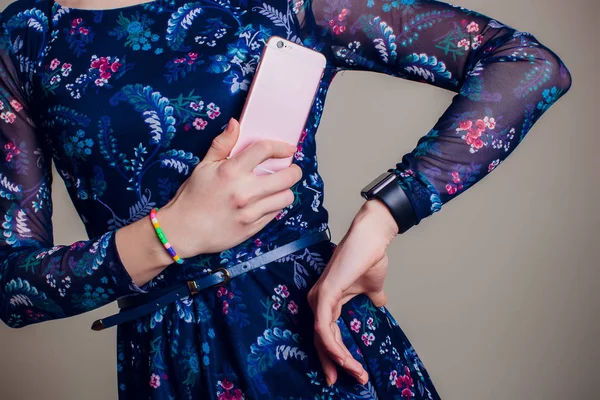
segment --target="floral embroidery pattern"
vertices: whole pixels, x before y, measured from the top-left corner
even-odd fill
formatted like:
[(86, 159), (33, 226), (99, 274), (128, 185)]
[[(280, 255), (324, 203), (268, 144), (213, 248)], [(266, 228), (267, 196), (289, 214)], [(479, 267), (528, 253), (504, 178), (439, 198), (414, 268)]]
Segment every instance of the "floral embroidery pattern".
[[(473, 11), (443, 3), (414, 0), (269, 0), (250, 3), (226, 0), (163, 0), (103, 11), (68, 9), (48, 0), (24, 0), (11, 4), (2, 14), (0, 82), (0, 147), (3, 151), (0, 166), (0, 249), (3, 265), (0, 275), (0, 319), (11, 326), (18, 327), (90, 311), (122, 297), (148, 291), (162, 290), (254, 258), (303, 235), (328, 229), (328, 214), (323, 205), (324, 182), (318, 171), (316, 136), (329, 86), (337, 71), (349, 69), (380, 72), (452, 90), (458, 94), (438, 121), (391, 170), (412, 204), (418, 221), (431, 215), (497, 168), (532, 129), (537, 120), (570, 89), (570, 74), (558, 56), (532, 36)], [(328, 387), (314, 343), (314, 318), (306, 296), (336, 251), (333, 243), (323, 241), (193, 296), (185, 297), (119, 328), (117, 341), (119, 398), (181, 398), (232, 400), (259, 398), (279, 400), (308, 399), (439, 399), (428, 372), (400, 327), (385, 307), (378, 308), (363, 294), (345, 303), (336, 322), (347, 349), (369, 370), (370, 380), (365, 386), (345, 378)], [(295, 201), (280, 211), (265, 228), (243, 242), (222, 252), (188, 257), (182, 265), (164, 271), (142, 287), (134, 285), (116, 249), (115, 230), (147, 217), (151, 208), (164, 206), (193, 172), (232, 116), (238, 119), (265, 45), (273, 34), (323, 53), (328, 61), (310, 114), (302, 132), (292, 161), (303, 170), (303, 178), (291, 188)], [(66, 245), (53, 243), (51, 189), (53, 162), (91, 238)]]

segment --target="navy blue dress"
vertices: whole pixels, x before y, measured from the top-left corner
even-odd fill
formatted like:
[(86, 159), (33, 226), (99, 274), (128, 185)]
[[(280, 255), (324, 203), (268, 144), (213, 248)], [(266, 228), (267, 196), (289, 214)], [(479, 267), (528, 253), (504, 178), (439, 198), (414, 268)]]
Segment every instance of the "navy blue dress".
[[(338, 71), (346, 69), (374, 71), (430, 84), (458, 93), (434, 127), (394, 166), (399, 182), (410, 200), (420, 222), (494, 170), (512, 152), (543, 113), (571, 87), (570, 74), (558, 57), (532, 36), (470, 10), (434, 1), (404, 0), (198, 0), (166, 0), (102, 11), (63, 8), (52, 0), (24, 0), (13, 3), (2, 14), (0, 53), (0, 145), (3, 152), (0, 167), (0, 317), (8, 326), (17, 327), (76, 315), (110, 303), (119, 297), (162, 288), (253, 257), (306, 234), (327, 229), (328, 214), (323, 205), (323, 183), (317, 168), (315, 137), (329, 83)], [(326, 265), (337, 245), (324, 241), (232, 280), (223, 287), (209, 289), (118, 328), (118, 381), (120, 399), (438, 399), (432, 381), (410, 343), (385, 307), (378, 308), (362, 294), (345, 305), (338, 323), (347, 347), (369, 372), (370, 382), (363, 386), (343, 372), (334, 386), (327, 387), (313, 344), (313, 317), (305, 296)], [(274, 34), (323, 52), (329, 63), (293, 161), (303, 169), (303, 179), (293, 187), (296, 200), (254, 237), (224, 252), (188, 258), (183, 265), (173, 265), (143, 287), (135, 286), (120, 260), (115, 244), (115, 230), (148, 215), (151, 208), (164, 205), (199, 162), (230, 117), (239, 117), (265, 41)], [(57, 168), (91, 239), (64, 245), (54, 245), (51, 220), (51, 161)]]

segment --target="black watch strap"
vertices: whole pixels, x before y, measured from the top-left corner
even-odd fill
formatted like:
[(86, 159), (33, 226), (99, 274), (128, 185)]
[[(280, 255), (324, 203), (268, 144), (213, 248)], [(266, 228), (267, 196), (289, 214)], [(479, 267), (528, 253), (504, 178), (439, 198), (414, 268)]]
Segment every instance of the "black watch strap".
[(400, 234), (404, 233), (418, 222), (412, 205), (406, 194), (395, 179), (375, 193), (374, 197), (379, 199), (387, 206), (398, 225)]

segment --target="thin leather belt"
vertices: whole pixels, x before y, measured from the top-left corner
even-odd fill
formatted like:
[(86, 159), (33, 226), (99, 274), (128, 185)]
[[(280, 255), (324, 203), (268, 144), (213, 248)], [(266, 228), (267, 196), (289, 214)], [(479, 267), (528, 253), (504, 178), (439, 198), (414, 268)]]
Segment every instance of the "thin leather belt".
[(179, 299), (195, 295), (202, 290), (207, 288), (225, 285), (233, 278), (254, 269), (265, 265), (278, 259), (319, 242), (331, 240), (329, 229), (325, 231), (316, 233), (305, 236), (244, 262), (226, 268), (222, 267), (214, 269), (211, 273), (196, 280), (191, 280), (178, 286), (125, 297), (118, 299), (118, 305), (122, 310), (117, 314), (95, 321), (90, 329), (98, 331), (139, 318), (152, 313)]

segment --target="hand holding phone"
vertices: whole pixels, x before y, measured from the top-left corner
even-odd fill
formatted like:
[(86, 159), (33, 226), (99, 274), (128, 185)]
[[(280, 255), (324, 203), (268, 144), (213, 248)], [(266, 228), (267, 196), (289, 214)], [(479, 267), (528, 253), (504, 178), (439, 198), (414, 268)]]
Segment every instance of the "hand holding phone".
[[(276, 36), (272, 36), (266, 43), (240, 119), (240, 135), (228, 158), (240, 152), (255, 141), (263, 139), (281, 140), (297, 145), (312, 106), (327, 61), (323, 54)], [(271, 158), (258, 165), (254, 171), (258, 175), (273, 173), (290, 165), (294, 155), (284, 158)]]

